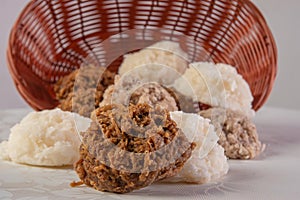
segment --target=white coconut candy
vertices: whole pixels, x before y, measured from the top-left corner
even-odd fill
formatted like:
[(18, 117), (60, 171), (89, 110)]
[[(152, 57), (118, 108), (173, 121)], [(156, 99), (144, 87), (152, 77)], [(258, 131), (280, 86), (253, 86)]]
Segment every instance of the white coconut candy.
[(167, 179), (163, 180), (163, 182), (179, 182), (196, 183), (200, 184), (207, 183), (212, 181), (217, 180), (224, 176), (228, 172), (229, 168), (228, 162), (226, 157), (224, 153), (224, 149), (219, 145), (217, 144), (218, 138), (213, 126), (208, 119), (206, 119), (196, 114), (192, 114), (184, 113), (180, 111), (170, 112), (171, 118), (176, 122), (178, 127), (182, 130), (190, 142), (196, 142), (196, 147), (192, 153), (191, 157), (189, 159), (184, 165), (181, 171), (176, 175)]
[(193, 100), (209, 105), (213, 107), (219, 107), (226, 108), (244, 113), (251, 118), (256, 114), (252, 109), (252, 105), (253, 97), (249, 85), (237, 71), (234, 67), (226, 64), (217, 64), (205, 62), (198, 62), (190, 64), (188, 69), (187, 69), (182, 77), (176, 80), (173, 86), (177, 91), (189, 97), (193, 98)]
[(184, 73), (188, 66), (188, 62), (187, 60), (188, 56), (186, 52), (183, 51), (178, 43), (170, 41), (161, 41), (150, 46), (137, 52), (130, 54), (124, 55), (124, 60), (119, 69), (119, 74), (122, 76), (128, 73), (134, 73), (139, 79), (146, 80), (149, 82), (156, 82), (160, 84), (167, 85), (171, 84)]
[(81, 142), (80, 140), (79, 133), (86, 130), (89, 127), (91, 120), (74, 113), (63, 111), (59, 109), (52, 110), (46, 110), (38, 112), (31, 112), (18, 124), (12, 127), (8, 141), (3, 141), (0, 145), (1, 152), (0, 157), (3, 159), (9, 160), (18, 163), (41, 166), (58, 166), (71, 165), (79, 159), (79, 147)]

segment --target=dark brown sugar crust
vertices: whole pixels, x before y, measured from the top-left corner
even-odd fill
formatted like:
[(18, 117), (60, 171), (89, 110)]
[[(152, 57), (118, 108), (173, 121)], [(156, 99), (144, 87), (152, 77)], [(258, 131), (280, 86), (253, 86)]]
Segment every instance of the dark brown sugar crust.
[(108, 105), (113, 104), (121, 104), (126, 105), (132, 104), (136, 105), (137, 104), (146, 103), (154, 109), (166, 109), (169, 111), (177, 111), (178, 109), (176, 101), (174, 97), (170, 94), (168, 90), (160, 84), (155, 82), (148, 82), (144, 80), (135, 77), (133, 73), (124, 77), (117, 77), (113, 86), (108, 87), (105, 91), (103, 96), (103, 100), (100, 104), (100, 106)]
[(127, 108), (120, 105), (110, 105), (98, 108), (95, 113), (98, 120), (93, 122), (88, 130), (83, 134), (83, 138), (80, 150), (80, 160), (75, 164), (75, 169), (78, 174), (80, 179), (87, 185), (101, 191), (106, 191), (118, 193), (125, 193), (148, 186), (154, 182), (177, 174), (191, 155), (192, 151), (195, 147), (195, 143), (190, 143), (182, 132), (177, 127), (176, 123), (170, 119), (169, 113), (164, 110), (152, 110), (148, 104), (138, 104), (136, 105), (131, 105)]
[(174, 98), (169, 92), (168, 90), (161, 85), (157, 83), (149, 83), (139, 88), (131, 95), (130, 99), (130, 103), (135, 104), (135, 105), (139, 103), (147, 103), (151, 105), (149, 106), (156, 108), (161, 107), (162, 109), (166, 109), (169, 111), (177, 111), (178, 109), (176, 104), (176, 100)]
[(92, 67), (88, 66), (74, 71), (73, 72), (57, 81), (57, 82), (54, 86), (54, 90), (59, 103), (58, 107), (65, 111), (70, 111), (75, 112), (81, 115), (86, 117), (90, 117), (90, 113), (96, 108), (98, 108), (99, 104), (103, 98), (103, 94), (106, 88), (110, 85), (114, 83), (115, 73), (111, 72), (100, 67)]

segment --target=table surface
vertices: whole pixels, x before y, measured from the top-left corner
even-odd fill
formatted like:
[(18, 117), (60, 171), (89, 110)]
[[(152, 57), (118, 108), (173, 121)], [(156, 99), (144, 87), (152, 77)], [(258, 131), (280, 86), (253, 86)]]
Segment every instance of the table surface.
[[(230, 166), (230, 170), (226, 177), (220, 181), (202, 185), (182, 184), (155, 184), (143, 189), (129, 194), (121, 195), (99, 192), (85, 186), (81, 186), (76, 188), (70, 188), (69, 183), (78, 179), (75, 173), (72, 169), (64, 168), (42, 168), (16, 164), (0, 160), (0, 199), (63, 199), (142, 199), (229, 199), (233, 200), (238, 199), (298, 199), (300, 195), (299, 185), (300, 177), (300, 134), (298, 133), (300, 129), (300, 111), (296, 111), (271, 108), (263, 108), (256, 116), (255, 121), (260, 135), (260, 139), (266, 144), (266, 149), (257, 159), (248, 161), (229, 161)], [(20, 110), (10, 110), (0, 111), (0, 141), (8, 138), (10, 127), (21, 120), (30, 110), (26, 109)]]

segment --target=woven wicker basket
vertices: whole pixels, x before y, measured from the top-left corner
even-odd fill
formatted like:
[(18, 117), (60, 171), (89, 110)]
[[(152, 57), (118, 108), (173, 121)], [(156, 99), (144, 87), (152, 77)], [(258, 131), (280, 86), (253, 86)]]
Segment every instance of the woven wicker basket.
[[(38, 110), (55, 107), (58, 103), (53, 92), (53, 84), (61, 77), (80, 67), (87, 57), (109, 56), (112, 50), (119, 51), (114, 44), (106, 45), (102, 49), (96, 48), (100, 43), (114, 35), (134, 29), (139, 30), (151, 30), (162, 29), (170, 31), (163, 33), (170, 39), (176, 38), (174, 33), (179, 33), (190, 38), (200, 44), (208, 54), (211, 61), (230, 64), (237, 67), (238, 72), (244, 77), (249, 84), (254, 98), (253, 107), (256, 111), (264, 104), (271, 91), (277, 70), (277, 52), (275, 43), (272, 35), (262, 15), (250, 0), (107, 0), (91, 0), (87, 1), (73, 0), (33, 0), (28, 4), (19, 17), (12, 29), (7, 53), (10, 72), (18, 90), (23, 97), (34, 109)], [(108, 66), (116, 70), (122, 61), (122, 55)], [(194, 48), (191, 60), (198, 61), (201, 53)], [(146, 42), (148, 37), (136, 38), (136, 42)]]

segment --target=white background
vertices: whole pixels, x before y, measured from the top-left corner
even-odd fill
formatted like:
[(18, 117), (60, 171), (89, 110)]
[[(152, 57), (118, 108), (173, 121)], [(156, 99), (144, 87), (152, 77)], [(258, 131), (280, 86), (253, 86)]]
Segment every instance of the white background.
[[(256, 5), (260, 8), (266, 19), (273, 33), (278, 46), (279, 56), (279, 71), (273, 91), (266, 105), (271, 106), (295, 109), (300, 109), (300, 100), (298, 76), (300, 76), (300, 67), (299, 63), (300, 57), (300, 0), (253, 0)], [(7, 69), (6, 58), (6, 51), (9, 33), (12, 26), (18, 15), (21, 11), (28, 1), (24, 0), (1, 0), (0, 3), (0, 98), (0, 109), (28, 107), (16, 90)]]

